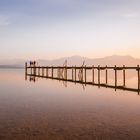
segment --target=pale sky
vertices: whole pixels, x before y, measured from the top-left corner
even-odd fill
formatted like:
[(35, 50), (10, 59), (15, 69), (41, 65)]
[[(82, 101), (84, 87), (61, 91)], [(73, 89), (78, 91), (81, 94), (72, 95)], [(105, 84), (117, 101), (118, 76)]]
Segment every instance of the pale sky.
[(94, 58), (107, 56), (116, 54), (123, 55), (130, 55), (135, 57), (140, 58), (139, 51), (140, 53), (140, 0), (0, 0), (0, 59), (11, 59), (15, 58), (34, 59), (52, 59), (66, 56), (79, 55)]

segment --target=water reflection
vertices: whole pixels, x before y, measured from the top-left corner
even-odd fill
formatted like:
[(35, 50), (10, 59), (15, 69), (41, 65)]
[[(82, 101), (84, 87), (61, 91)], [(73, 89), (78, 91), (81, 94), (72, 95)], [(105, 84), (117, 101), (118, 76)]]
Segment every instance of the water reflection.
[(86, 81), (83, 81), (83, 77), (81, 77), (80, 72), (81, 74), (81, 70), (80, 69), (78, 78), (77, 80), (72, 78), (73, 79), (69, 79), (65, 78), (65, 76), (63, 77), (62, 73), (61, 75), (57, 77), (45, 76), (29, 74), (25, 74), (25, 80), (29, 80), (30, 82), (34, 82), (38, 81), (38, 78), (44, 78), (56, 80), (62, 81), (64, 86), (67, 87), (67, 85), (69, 82), (78, 83), (76, 84), (81, 84), (83, 88), (83, 90), (85, 90), (85, 86), (88, 85), (98, 86), (100, 89), (100, 87), (107, 88), (115, 89), (116, 92), (117, 89), (126, 91), (137, 92), (139, 96), (139, 94), (140, 90), (138, 88), (134, 88), (123, 86), (118, 86), (115, 81), (115, 85), (111, 85), (98, 82), (98, 83)]

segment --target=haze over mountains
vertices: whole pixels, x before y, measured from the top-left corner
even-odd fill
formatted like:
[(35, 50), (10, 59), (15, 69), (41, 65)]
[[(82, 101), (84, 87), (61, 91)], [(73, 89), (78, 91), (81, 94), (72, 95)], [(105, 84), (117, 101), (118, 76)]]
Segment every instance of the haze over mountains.
[[(93, 59), (86, 57), (77, 56), (65, 57), (59, 59), (49, 60), (44, 60), (42, 59), (36, 60), (38, 63), (38, 65), (43, 66), (41, 65), (46, 66), (44, 65), (49, 66), (55, 65), (56, 66), (61, 65), (59, 66), (63, 65), (64, 61), (66, 60), (68, 61), (68, 65), (70, 66), (74, 65), (73, 66), (77, 65), (78, 66), (82, 65), (83, 61), (85, 61), (85, 65), (90, 66), (94, 65), (95, 66), (99, 65), (104, 66), (106, 65), (111, 66), (117, 65), (118, 66), (126, 65), (127, 66), (135, 66), (139, 64), (140, 64), (140, 59), (135, 58), (130, 56), (124, 56), (116, 55), (112, 55), (114, 56), (109, 56), (102, 58), (97, 58)], [(23, 68), (25, 63), (28, 60), (18, 59), (13, 59), (11, 60), (0, 60), (0, 68)]]

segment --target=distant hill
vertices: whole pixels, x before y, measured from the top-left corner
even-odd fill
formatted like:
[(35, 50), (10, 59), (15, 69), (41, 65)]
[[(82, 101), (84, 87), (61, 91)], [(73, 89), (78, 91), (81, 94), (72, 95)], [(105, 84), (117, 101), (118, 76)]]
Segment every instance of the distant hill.
[[(140, 64), (140, 59), (139, 59), (129, 56), (111, 55), (113, 56), (109, 56), (102, 58), (91, 59), (86, 57), (77, 56), (65, 57), (58, 59), (50, 60), (46, 60), (42, 59), (36, 60), (38, 63), (38, 65), (43, 66), (53, 66), (51, 65), (59, 66), (63, 65), (64, 61), (66, 60), (68, 61), (68, 65), (70, 66), (74, 65), (81, 66), (83, 62), (84, 61), (85, 61), (85, 65), (90, 66), (92, 65), (97, 66), (99, 65), (104, 66), (106, 65), (111, 66), (117, 65), (118, 66), (126, 65), (127, 66), (135, 66), (139, 64)], [(25, 65), (26, 60), (20, 59), (14, 59), (10, 60), (0, 60), (0, 68), (24, 68), (24, 63)]]
[(68, 65), (78, 65), (78, 66), (82, 65), (83, 61), (85, 61), (85, 65), (89, 66), (93, 65), (98, 66), (96, 65), (106, 66), (104, 65), (113, 66), (115, 65), (120, 66), (124, 65), (129, 66), (135, 66), (139, 64), (140, 64), (140, 59), (137, 59), (130, 56), (126, 56), (112, 55), (114, 56), (110, 56), (102, 58), (90, 59), (90, 58), (78, 56), (66, 57), (54, 60), (38, 60), (39, 65), (62, 65), (66, 59), (68, 61)]

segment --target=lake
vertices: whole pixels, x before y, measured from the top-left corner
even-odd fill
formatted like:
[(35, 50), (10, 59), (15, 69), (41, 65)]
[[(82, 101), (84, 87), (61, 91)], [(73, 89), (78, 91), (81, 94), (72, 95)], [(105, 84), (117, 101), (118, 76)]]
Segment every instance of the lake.
[[(20, 69), (0, 69), (0, 140), (95, 140), (132, 140), (140, 139), (140, 96), (135, 92), (126, 91), (107, 88), (89, 85), (83, 85), (76, 83), (66, 82), (44, 78), (36, 78), (36, 82), (30, 82), (28, 76), (28, 80), (25, 80), (25, 74), (24, 70)], [(137, 77), (130, 77), (128, 84), (133, 86), (137, 85)]]

